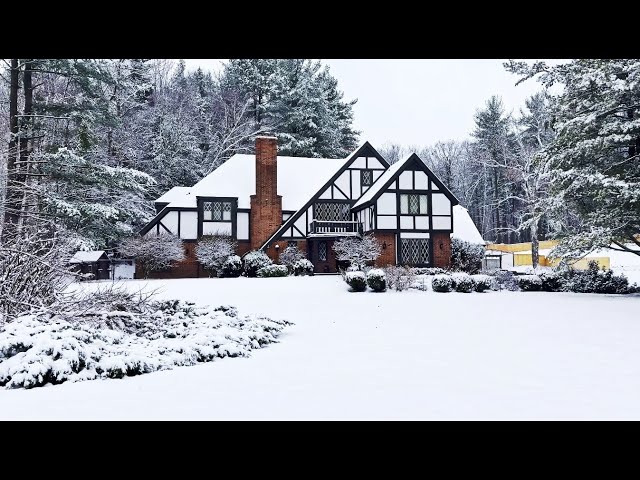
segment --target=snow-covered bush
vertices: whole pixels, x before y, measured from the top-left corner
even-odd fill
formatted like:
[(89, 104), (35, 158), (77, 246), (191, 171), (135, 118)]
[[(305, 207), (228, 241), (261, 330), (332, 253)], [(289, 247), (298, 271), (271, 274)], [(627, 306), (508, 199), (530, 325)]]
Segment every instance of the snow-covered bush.
[(541, 280), (541, 290), (548, 292), (558, 292), (563, 290), (564, 280), (564, 276), (560, 272), (548, 271), (544, 271), (538, 274), (538, 275)]
[(431, 282), (432, 290), (435, 292), (439, 292), (443, 293), (446, 292), (450, 292), (453, 288), (454, 283), (452, 277), (449, 275), (444, 274), (434, 275)]
[(258, 250), (254, 250), (246, 254), (243, 259), (244, 269), (244, 274), (248, 277), (255, 277), (258, 270), (264, 267), (271, 265), (272, 263), (271, 259), (262, 251)]
[(373, 291), (378, 292), (382, 292), (386, 290), (387, 286), (385, 272), (381, 269), (374, 269), (369, 270), (366, 274), (366, 280), (367, 284)]
[(495, 280), (492, 284), (492, 288), (498, 290), (519, 291), (518, 283), (515, 276), (512, 272), (505, 270), (492, 270), (492, 276)]
[(261, 278), (272, 277), (286, 277), (289, 273), (288, 268), (284, 265), (277, 265), (273, 264), (261, 268), (256, 272), (256, 276)]
[(290, 322), (253, 316), (242, 316), (232, 307), (201, 307), (179, 300), (136, 303), (127, 298), (127, 304), (132, 308), (111, 310), (85, 307), (56, 314), (41, 310), (17, 318), (0, 331), (0, 385), (9, 388), (31, 388), (44, 385), (104, 378), (119, 378), (203, 362), (225, 357), (248, 356), (251, 350), (276, 342), (279, 334)]
[(454, 237), (451, 240), (451, 268), (454, 270), (459, 270), (470, 274), (474, 274), (478, 272), (482, 265), (482, 261), (484, 257), (485, 251), (484, 245), (468, 242)]
[(230, 255), (225, 261), (222, 265), (221, 271), (222, 277), (228, 277), (233, 278), (238, 277), (242, 274), (243, 268), (242, 262), (241, 258), (237, 255)]
[(230, 256), (235, 254), (237, 243), (229, 235), (217, 234), (199, 241), (195, 251), (197, 260), (207, 269), (212, 271), (220, 277), (223, 264)]
[(597, 261), (589, 261), (587, 270), (568, 270), (565, 274), (564, 286), (563, 289), (570, 292), (581, 293), (622, 294), (629, 292), (628, 279), (622, 275), (615, 275), (612, 270), (600, 271)]
[(361, 238), (357, 237), (344, 237), (334, 243), (333, 250), (335, 251), (337, 260), (342, 261), (349, 261), (350, 265), (362, 270), (368, 263), (376, 260), (380, 255), (382, 251), (382, 247), (378, 240), (372, 234), (365, 235)]
[(362, 292), (366, 290), (367, 286), (366, 277), (364, 272), (358, 271), (353, 272), (346, 272), (344, 276), (346, 283), (350, 286), (352, 291), (357, 292)]
[(0, 240), (0, 325), (14, 316), (34, 308), (49, 306), (58, 300), (60, 294), (73, 278), (68, 269), (68, 262), (71, 245), (67, 244), (67, 239), (48, 234), (46, 230), (24, 228), (20, 235), (10, 235), (5, 231), (5, 238)]
[(305, 258), (303, 258), (294, 263), (293, 268), (293, 272), (295, 276), (313, 275), (314, 271), (314, 264)]
[(388, 288), (398, 291), (402, 291), (408, 289), (414, 284), (415, 278), (414, 269), (401, 266), (388, 266), (383, 269), (386, 279)]
[(411, 272), (416, 275), (432, 275), (445, 274), (448, 272), (447, 271), (441, 268), (437, 267), (414, 267), (410, 268)]
[(473, 292), (475, 288), (475, 283), (473, 279), (470, 275), (461, 272), (456, 274), (452, 275), (453, 287), (456, 292), (469, 293)]
[(124, 257), (135, 258), (142, 266), (144, 277), (148, 278), (151, 272), (163, 270), (170, 268), (174, 263), (184, 260), (185, 256), (182, 239), (174, 235), (166, 233), (162, 233), (158, 235), (151, 235), (131, 237), (123, 241), (120, 246), (120, 252)]
[(475, 286), (474, 288), (476, 292), (483, 292), (487, 290), (491, 289), (492, 283), (492, 278), (488, 275), (481, 274), (477, 274), (470, 277), (475, 281)]
[(523, 291), (540, 291), (542, 288), (542, 282), (541, 278), (537, 275), (521, 275), (517, 277), (518, 287)]
[(290, 273), (294, 273), (294, 267), (297, 262), (301, 260), (306, 259), (305, 253), (299, 250), (297, 246), (287, 246), (279, 255), (279, 260), (280, 264), (284, 265), (288, 268)]

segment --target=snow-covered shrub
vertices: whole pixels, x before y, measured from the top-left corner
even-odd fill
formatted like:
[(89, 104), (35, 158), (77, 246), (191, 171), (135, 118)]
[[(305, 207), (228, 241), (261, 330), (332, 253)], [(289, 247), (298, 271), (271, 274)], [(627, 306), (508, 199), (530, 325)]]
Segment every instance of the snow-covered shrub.
[(385, 273), (382, 269), (378, 269), (374, 268), (369, 270), (366, 274), (366, 280), (367, 284), (373, 291), (378, 292), (382, 292), (386, 290), (387, 286), (386, 280)]
[(261, 268), (256, 272), (256, 276), (261, 278), (272, 277), (286, 277), (289, 273), (288, 268), (284, 265), (279, 265), (273, 264)]
[(564, 290), (569, 292), (582, 293), (621, 294), (628, 293), (629, 289), (628, 280), (624, 275), (615, 275), (612, 270), (600, 271), (597, 261), (589, 261), (587, 270), (569, 270), (565, 273)]
[(491, 289), (493, 278), (488, 275), (481, 274), (477, 274), (470, 277), (475, 281), (475, 286), (474, 288), (476, 292), (483, 292), (487, 290)]
[(127, 305), (131, 307), (126, 310), (102, 310), (100, 306), (109, 306), (104, 301), (55, 314), (42, 309), (17, 318), (0, 331), (0, 385), (9, 388), (31, 388), (44, 385), (104, 378), (119, 378), (203, 362), (225, 357), (248, 356), (251, 350), (276, 342), (279, 334), (290, 322), (253, 316), (242, 316), (232, 307), (200, 307), (184, 301), (144, 302), (137, 304), (128, 297)]
[(301, 260), (306, 259), (305, 253), (299, 250), (297, 246), (287, 246), (279, 255), (279, 263), (288, 267), (290, 273), (294, 273), (294, 267), (297, 262)]
[(382, 251), (382, 247), (378, 240), (373, 235), (369, 234), (361, 237), (344, 237), (336, 241), (333, 246), (333, 250), (335, 251), (337, 260), (342, 261), (349, 261), (350, 265), (361, 270), (370, 262), (375, 261), (380, 255)]
[(469, 293), (473, 292), (475, 288), (475, 283), (473, 278), (469, 275), (465, 273), (457, 273), (452, 275), (453, 287), (456, 292)]
[(451, 269), (456, 270), (463, 271), (470, 274), (474, 274), (478, 272), (482, 265), (482, 261), (484, 257), (485, 251), (484, 245), (468, 242), (454, 237), (451, 240)]
[(411, 270), (413, 274), (418, 275), (432, 275), (445, 274), (448, 272), (447, 271), (441, 268), (437, 267), (413, 267), (409, 269)]
[(234, 278), (240, 276), (243, 270), (242, 259), (237, 255), (230, 255), (225, 261), (222, 265), (221, 271), (222, 277), (229, 277)]
[(196, 258), (205, 268), (214, 272), (217, 276), (221, 276), (222, 267), (225, 261), (232, 255), (234, 255), (237, 244), (229, 235), (221, 234), (217, 234), (210, 237), (200, 240), (196, 248)]
[(564, 277), (560, 272), (548, 271), (544, 271), (538, 274), (542, 282), (541, 287), (541, 291), (552, 292), (558, 292), (563, 290), (564, 281)]
[(432, 290), (435, 292), (450, 292), (453, 288), (454, 283), (452, 277), (449, 275), (444, 274), (434, 275), (431, 282)]
[(367, 286), (366, 277), (364, 272), (358, 271), (353, 272), (346, 272), (344, 276), (346, 283), (350, 286), (352, 291), (357, 292), (362, 292), (366, 290)]
[(262, 251), (258, 250), (254, 250), (246, 254), (243, 259), (244, 269), (244, 274), (248, 277), (255, 277), (258, 270), (264, 267), (271, 265), (272, 263), (271, 259)]
[(168, 269), (176, 262), (182, 261), (185, 257), (182, 239), (174, 235), (166, 233), (162, 233), (158, 235), (151, 235), (131, 237), (123, 241), (120, 246), (120, 252), (124, 257), (135, 258), (142, 266), (144, 277), (148, 278), (151, 272)]
[(414, 269), (402, 266), (388, 266), (383, 269), (386, 279), (388, 288), (398, 291), (402, 291), (408, 289), (414, 284), (415, 278)]
[(523, 291), (540, 291), (542, 288), (542, 282), (541, 278), (537, 275), (521, 275), (517, 277), (518, 287)]
[(314, 271), (314, 264), (305, 258), (303, 258), (294, 263), (293, 268), (293, 272), (295, 276), (313, 275)]
[(495, 281), (492, 284), (492, 288), (498, 290), (519, 291), (518, 283), (514, 274), (507, 270), (495, 270), (491, 271), (492, 275)]

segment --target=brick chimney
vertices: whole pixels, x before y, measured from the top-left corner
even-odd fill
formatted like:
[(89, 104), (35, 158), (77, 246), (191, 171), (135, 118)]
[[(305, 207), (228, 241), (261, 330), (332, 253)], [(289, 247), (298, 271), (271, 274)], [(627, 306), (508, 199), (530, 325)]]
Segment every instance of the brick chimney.
[(252, 250), (259, 248), (275, 231), (282, 223), (282, 196), (277, 194), (277, 138), (270, 136), (258, 136), (255, 141), (256, 153), (256, 169), (255, 173), (256, 183), (255, 195), (251, 195), (250, 202), (251, 210), (250, 217), (250, 246)]

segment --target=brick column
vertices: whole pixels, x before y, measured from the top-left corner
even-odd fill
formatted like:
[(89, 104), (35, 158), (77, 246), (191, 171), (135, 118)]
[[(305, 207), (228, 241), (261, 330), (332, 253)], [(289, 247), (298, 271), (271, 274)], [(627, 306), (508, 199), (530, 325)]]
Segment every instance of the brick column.
[(433, 261), (435, 267), (446, 268), (450, 267), (451, 249), (451, 241), (449, 233), (436, 232), (432, 234), (433, 242)]
[(275, 231), (282, 223), (282, 197), (277, 194), (277, 138), (261, 136), (256, 138), (256, 168), (255, 174), (256, 182), (256, 193), (250, 197), (251, 212), (250, 245), (251, 250), (259, 248)]

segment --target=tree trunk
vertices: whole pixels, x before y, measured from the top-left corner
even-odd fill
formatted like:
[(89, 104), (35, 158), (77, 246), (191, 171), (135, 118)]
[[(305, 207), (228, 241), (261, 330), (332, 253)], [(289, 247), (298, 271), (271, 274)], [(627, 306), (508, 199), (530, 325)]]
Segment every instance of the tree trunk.
[(33, 66), (32, 61), (25, 61), (25, 65), (23, 77), (24, 108), (23, 113), (24, 115), (19, 123), (19, 166), (20, 174), (16, 176), (16, 180), (23, 186), (22, 191), (20, 208), (17, 221), (20, 229), (24, 220), (27, 201), (27, 194), (26, 183), (28, 178), (30, 153), (29, 142), (32, 135), (33, 115), (33, 94), (32, 71)]
[(18, 124), (18, 104), (19, 72), (18, 59), (12, 59), (10, 71), (9, 108), (9, 117), (10, 135), (7, 166), (7, 180), (5, 196), (6, 200), (4, 218), (4, 225), (2, 230), (4, 238), (8, 234), (11, 227), (17, 224), (20, 205), (20, 199), (17, 181), (17, 166), (16, 162), (17, 148)]
[(539, 251), (538, 230), (538, 226), (536, 221), (531, 226), (530, 230), (531, 236), (532, 265), (535, 270), (538, 266), (539, 262)]

